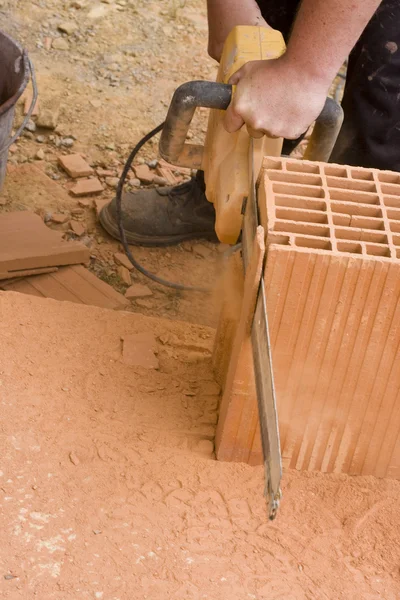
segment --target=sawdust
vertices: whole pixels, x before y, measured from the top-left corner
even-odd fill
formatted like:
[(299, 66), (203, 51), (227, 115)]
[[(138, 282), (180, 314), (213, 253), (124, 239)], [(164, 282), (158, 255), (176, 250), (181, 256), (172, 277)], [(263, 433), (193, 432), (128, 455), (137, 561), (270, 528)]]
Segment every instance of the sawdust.
[[(278, 520), (268, 524), (263, 496), (263, 470), (240, 464), (217, 463), (208, 454), (215, 429), (218, 386), (211, 375), (212, 330), (204, 327), (34, 298), (11, 293), (0, 294), (1, 392), (0, 470), (1, 594), (5, 600), (25, 599), (60, 600), (102, 598), (106, 600), (156, 599), (212, 599), (334, 600), (351, 598), (397, 600), (400, 587), (399, 564), (400, 530), (398, 503), (400, 482), (285, 472), (284, 498)], [(149, 333), (157, 338), (158, 371), (123, 364), (121, 336)]]

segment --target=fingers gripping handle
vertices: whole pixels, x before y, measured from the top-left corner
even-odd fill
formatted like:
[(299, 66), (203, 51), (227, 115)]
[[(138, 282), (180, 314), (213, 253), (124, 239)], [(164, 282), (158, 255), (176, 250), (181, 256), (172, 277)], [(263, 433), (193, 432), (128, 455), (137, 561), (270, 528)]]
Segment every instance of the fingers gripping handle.
[(193, 81), (182, 85), (174, 92), (160, 140), (159, 149), (161, 156), (169, 163), (182, 166), (199, 167), (201, 163), (201, 149), (197, 146), (186, 143), (187, 134), (194, 114), (197, 107), (226, 110), (230, 103), (232, 95), (232, 85), (203, 81)]
[[(159, 150), (162, 157), (171, 164), (196, 168), (201, 168), (202, 147), (186, 143), (187, 134), (194, 114), (197, 107), (202, 107), (223, 110), (227, 110), (232, 98), (232, 85), (203, 81), (193, 81), (181, 85), (174, 93), (169, 109), (160, 140)], [(328, 161), (343, 122), (343, 110), (333, 99), (327, 98), (325, 105), (315, 124), (304, 158), (315, 161)]]

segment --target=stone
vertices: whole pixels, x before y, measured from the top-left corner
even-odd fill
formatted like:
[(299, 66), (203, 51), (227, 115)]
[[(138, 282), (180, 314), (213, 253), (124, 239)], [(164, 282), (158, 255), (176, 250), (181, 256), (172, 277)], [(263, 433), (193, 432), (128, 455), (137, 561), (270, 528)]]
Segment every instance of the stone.
[(163, 177), (156, 175), (155, 175), (153, 179), (153, 183), (159, 186), (166, 186), (168, 185), (168, 181)]
[(75, 452), (70, 452), (69, 457), (70, 461), (76, 466), (80, 464), (80, 461), (78, 457)]
[(125, 253), (119, 252), (114, 254), (114, 259), (117, 265), (121, 265), (128, 269), (128, 270), (132, 270), (133, 266), (131, 262)]
[(89, 176), (94, 172), (91, 166), (84, 160), (80, 154), (69, 154), (71, 155), (61, 156), (58, 159), (59, 165), (67, 172), (70, 177), (75, 178), (85, 177)]
[(134, 178), (129, 181), (130, 185), (134, 187), (139, 188), (141, 184), (140, 180), (136, 178)]
[(81, 196), (92, 195), (96, 195), (101, 193), (104, 191), (101, 182), (96, 178), (90, 178), (88, 179), (80, 179), (74, 186), (70, 191), (72, 195), (77, 197)]
[(105, 182), (107, 186), (112, 188), (115, 189), (117, 188), (119, 182), (119, 178), (117, 177), (107, 177), (105, 180)]
[(74, 234), (80, 237), (85, 233), (85, 228), (81, 222), (75, 220), (71, 220), (70, 223), (70, 227)]
[(45, 156), (44, 150), (43, 149), (39, 149), (36, 153), (35, 155), (35, 159), (40, 160), (44, 160)]
[(75, 141), (73, 138), (69, 137), (65, 138), (62, 138), (60, 142), (60, 145), (66, 147), (71, 147), (74, 145)]
[(76, 22), (71, 21), (67, 21), (59, 24), (57, 28), (60, 31), (67, 34), (67, 35), (71, 35), (80, 28), (78, 26)]
[(135, 168), (134, 168), (136, 176), (142, 183), (149, 184), (153, 182), (155, 175), (147, 165), (143, 164), (144, 165), (135, 166)]
[(151, 333), (139, 333), (137, 334), (131, 334), (123, 337), (123, 344), (122, 357), (123, 363), (130, 366), (141, 367), (149, 369), (159, 369), (159, 362), (157, 356), (157, 344), (155, 336)]
[(36, 128), (36, 123), (30, 119), (29, 119), (25, 126), (25, 130), (26, 130), (33, 133), (34, 131), (35, 133), (37, 126)]
[(69, 220), (69, 215), (67, 214), (57, 213), (53, 213), (51, 217), (51, 221), (54, 223), (58, 224), (62, 224)]
[(69, 43), (65, 38), (59, 37), (60, 38), (55, 38), (52, 42), (52, 48), (56, 50), (58, 50), (65, 51), (70, 49), (70, 47)]
[(117, 269), (118, 274), (120, 278), (126, 285), (130, 286), (132, 282), (131, 283), (131, 278), (129, 269), (124, 266), (120, 265)]
[(39, 115), (36, 122), (37, 127), (42, 127), (42, 128), (54, 130), (57, 126), (59, 115), (59, 105), (47, 108), (41, 108)]
[(153, 293), (149, 287), (141, 284), (134, 284), (129, 287), (125, 293), (125, 297), (131, 300), (133, 299), (142, 298), (148, 297), (153, 295)]

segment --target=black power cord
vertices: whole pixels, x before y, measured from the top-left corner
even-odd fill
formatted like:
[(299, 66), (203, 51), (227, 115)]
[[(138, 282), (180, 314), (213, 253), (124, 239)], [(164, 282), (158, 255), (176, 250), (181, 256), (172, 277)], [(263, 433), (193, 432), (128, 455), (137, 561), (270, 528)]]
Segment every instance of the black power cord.
[(208, 293), (211, 289), (200, 287), (186, 285), (169, 281), (157, 276), (149, 271), (138, 262), (133, 256), (128, 244), (122, 220), (123, 215), (122, 210), (122, 194), (127, 175), (137, 154), (146, 143), (163, 129), (165, 122), (163, 122), (143, 137), (133, 149), (130, 154), (124, 166), (116, 191), (116, 217), (121, 241), (125, 252), (130, 261), (135, 268), (137, 270), (145, 276), (155, 282), (166, 287), (181, 291), (192, 291), (204, 293)]

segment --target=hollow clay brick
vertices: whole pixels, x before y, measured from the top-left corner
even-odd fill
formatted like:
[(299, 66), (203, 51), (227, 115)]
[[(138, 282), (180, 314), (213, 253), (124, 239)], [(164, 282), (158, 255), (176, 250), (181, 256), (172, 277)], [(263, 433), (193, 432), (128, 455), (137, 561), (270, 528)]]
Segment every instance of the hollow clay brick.
[[(400, 205), (400, 174), (345, 166), (277, 158), (265, 158), (258, 186), (260, 220), (266, 231), (267, 258), (264, 272), (283, 462), (289, 468), (400, 478), (400, 359), (400, 218), (396, 210)], [(248, 448), (247, 462), (260, 450), (260, 438), (255, 434), (253, 446)], [(253, 406), (256, 411), (256, 399), (253, 395)], [(233, 435), (232, 446), (237, 444)]]
[(93, 174), (93, 170), (88, 163), (84, 160), (80, 154), (70, 154), (72, 155), (60, 156), (58, 159), (60, 166), (67, 172), (70, 177), (74, 178), (87, 177)]

